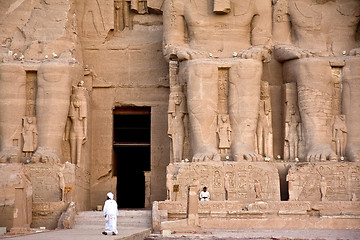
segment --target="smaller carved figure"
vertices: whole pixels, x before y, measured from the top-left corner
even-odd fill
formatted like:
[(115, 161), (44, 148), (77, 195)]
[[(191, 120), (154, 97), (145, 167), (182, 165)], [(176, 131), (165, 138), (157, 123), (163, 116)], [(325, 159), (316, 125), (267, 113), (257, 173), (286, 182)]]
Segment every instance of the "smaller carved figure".
[(230, 124), (228, 115), (224, 114), (220, 115), (218, 115), (218, 125), (217, 132), (219, 139), (219, 147), (220, 153), (227, 153), (230, 148), (231, 140), (231, 132), (232, 130)]
[(66, 124), (65, 140), (70, 139), (71, 157), (71, 162), (79, 165), (81, 161), (81, 157), (82, 145), (86, 143), (87, 139), (87, 102), (86, 98), (87, 90), (83, 86), (83, 80), (75, 87), (73, 87), (71, 98), (67, 126)]
[(321, 197), (321, 201), (325, 201), (326, 200), (327, 184), (325, 177), (322, 176), (320, 182), (320, 189)]
[(271, 111), (271, 106), (270, 97), (269, 86), (268, 82), (262, 81), (261, 84), (261, 93), (259, 105), (259, 109), (257, 129), (256, 131), (257, 135), (257, 141), (258, 153), (263, 156), (268, 157), (273, 157), (270, 155), (272, 155), (271, 151), (272, 145), (270, 135), (272, 134)]
[(299, 143), (301, 140), (301, 124), (299, 118), (300, 118), (298, 113), (296, 110), (295, 106), (293, 104), (289, 107), (288, 111), (290, 116), (289, 119), (286, 123), (285, 128), (286, 126), (286, 132), (285, 141), (287, 141), (287, 143), (288, 149), (285, 150), (289, 152), (286, 154), (289, 158), (290, 159), (294, 159), (298, 158), (298, 153)]
[(287, 180), (288, 184), (289, 200), (296, 201), (298, 200), (300, 192), (299, 182), (298, 182), (299, 180), (297, 176), (297, 175), (294, 174), (292, 167), (290, 167), (288, 171), (288, 173), (286, 177), (286, 182)]
[(261, 189), (261, 185), (259, 181), (257, 180), (255, 180), (254, 184), (254, 188), (256, 195), (256, 199), (261, 200), (262, 198), (262, 193), (261, 195), (262, 190)]
[(168, 119), (168, 135), (171, 139), (171, 143), (173, 155), (173, 162), (180, 162), (183, 158), (184, 145), (186, 134), (186, 126), (187, 122), (186, 118), (185, 95), (181, 90), (181, 86), (175, 86), (173, 90), (170, 94), (169, 100)]
[(332, 136), (335, 143), (336, 153), (338, 156), (339, 157), (343, 157), (345, 154), (346, 141), (347, 133), (347, 129), (345, 119), (345, 115), (335, 115), (337, 116), (334, 116), (333, 130), (332, 128), (333, 133)]
[(24, 142), (23, 151), (24, 152), (26, 157), (30, 156), (35, 150), (37, 146), (37, 137), (38, 133), (36, 124), (35, 119), (35, 117), (24, 117), (23, 120), (23, 126), (22, 133)]

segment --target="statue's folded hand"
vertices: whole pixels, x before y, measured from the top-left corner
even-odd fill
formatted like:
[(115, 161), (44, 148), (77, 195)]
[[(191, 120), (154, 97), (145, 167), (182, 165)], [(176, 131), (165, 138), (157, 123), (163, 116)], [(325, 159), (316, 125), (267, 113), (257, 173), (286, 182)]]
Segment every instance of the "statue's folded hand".
[(277, 61), (282, 62), (290, 60), (303, 58), (312, 57), (313, 55), (310, 51), (304, 50), (291, 45), (276, 45), (274, 48), (274, 56)]
[(239, 57), (243, 59), (254, 59), (266, 62), (269, 62), (271, 59), (271, 47), (267, 45), (257, 45), (252, 47), (251, 47), (248, 49), (240, 51), (237, 55)]
[(209, 54), (203, 51), (198, 50), (189, 48), (187, 47), (177, 47), (169, 46), (171, 47), (167, 47), (165, 51), (165, 56), (169, 59), (177, 60), (181, 61), (186, 60), (190, 60), (209, 57)]

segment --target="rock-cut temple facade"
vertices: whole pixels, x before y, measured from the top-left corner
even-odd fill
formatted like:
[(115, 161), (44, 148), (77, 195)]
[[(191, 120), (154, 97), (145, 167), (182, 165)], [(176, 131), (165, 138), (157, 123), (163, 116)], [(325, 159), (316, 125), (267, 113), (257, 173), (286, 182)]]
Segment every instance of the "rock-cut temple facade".
[[(25, 231), (31, 227), (56, 228), (66, 212), (95, 210), (106, 201), (106, 192), (113, 192), (120, 208), (152, 208), (153, 230), (198, 231), (204, 228), (360, 229), (360, 1), (356, 0), (34, 0), (1, 0), (0, 8), (0, 226), (14, 232)], [(199, 201), (199, 193), (206, 186), (210, 194), (210, 201)]]

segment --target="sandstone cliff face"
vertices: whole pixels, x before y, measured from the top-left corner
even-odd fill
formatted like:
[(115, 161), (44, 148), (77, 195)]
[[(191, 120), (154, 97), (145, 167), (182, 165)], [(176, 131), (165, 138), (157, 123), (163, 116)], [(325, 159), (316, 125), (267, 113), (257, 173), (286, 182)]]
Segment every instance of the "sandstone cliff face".
[(45, 55), (52, 59), (54, 53), (60, 58), (75, 58), (81, 62), (81, 50), (78, 46), (79, 42), (76, 32), (77, 31), (75, 9), (75, 0), (50, 0), (42, 1), (38, 0), (30, 1), (11, 1), (5, 0), (0, 3), (1, 14), (0, 25), (1, 26), (0, 35), (2, 46), (2, 53), (9, 50), (17, 54), (16, 59), (24, 55), (24, 60), (38, 60), (45, 59)]

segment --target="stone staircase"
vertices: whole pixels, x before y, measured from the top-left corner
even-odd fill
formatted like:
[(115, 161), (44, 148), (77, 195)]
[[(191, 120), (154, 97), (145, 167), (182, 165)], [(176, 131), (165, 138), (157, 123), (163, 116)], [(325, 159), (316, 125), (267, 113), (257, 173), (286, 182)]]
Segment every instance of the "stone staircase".
[[(126, 228), (151, 229), (152, 220), (151, 217), (151, 210), (119, 210), (119, 214), (117, 220), (118, 230)], [(104, 229), (105, 225), (105, 219), (102, 211), (84, 211), (76, 213), (75, 220), (74, 229)]]

